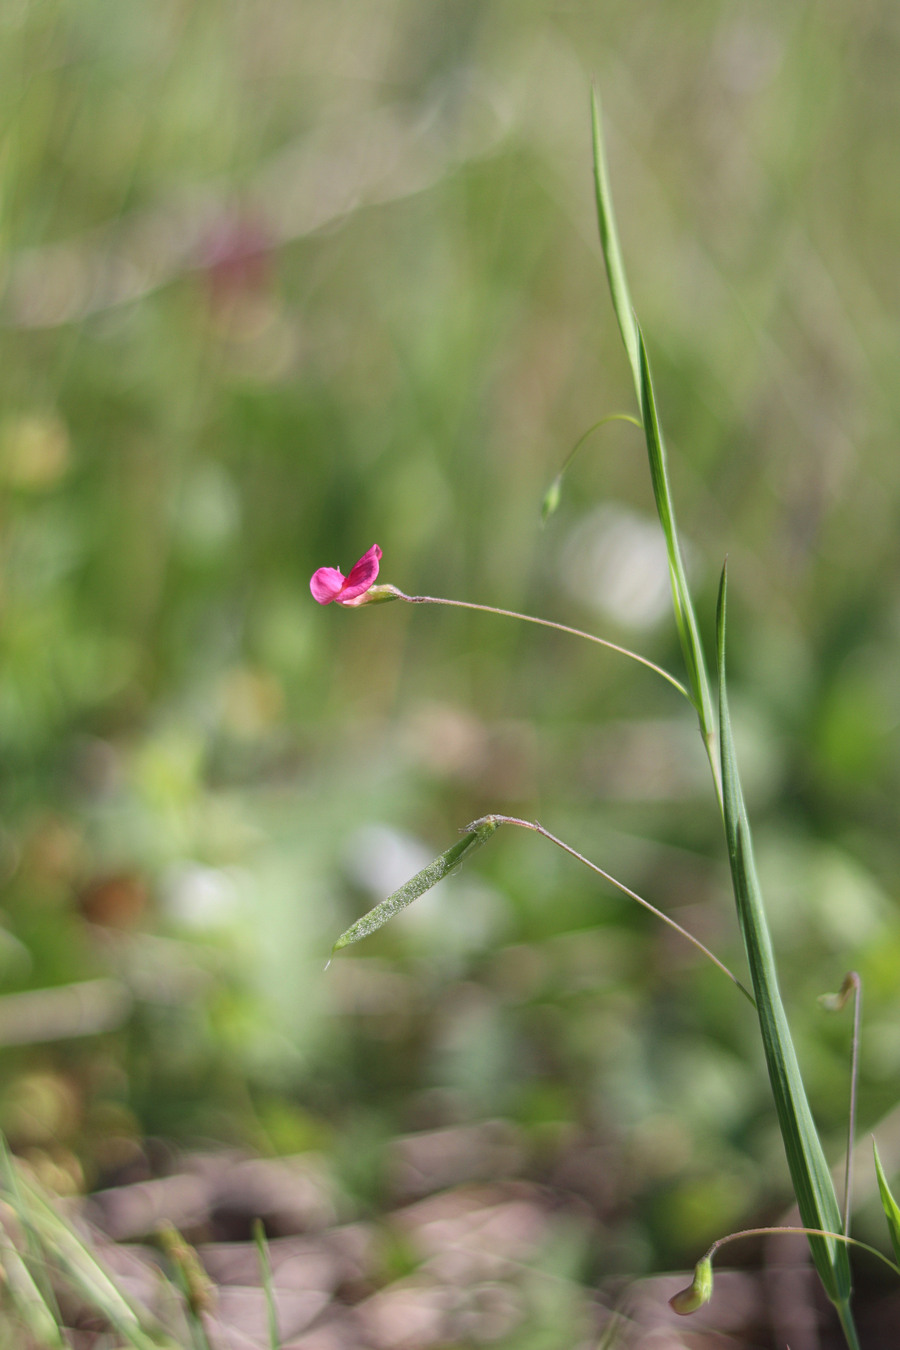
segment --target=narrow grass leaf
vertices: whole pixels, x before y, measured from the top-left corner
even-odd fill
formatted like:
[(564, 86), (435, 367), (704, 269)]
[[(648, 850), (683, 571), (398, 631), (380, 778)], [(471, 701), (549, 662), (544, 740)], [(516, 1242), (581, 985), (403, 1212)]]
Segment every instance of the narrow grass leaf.
[(606, 160), (600, 104), (596, 91), (591, 90), (594, 175), (599, 231), (613, 305), (632, 372), (636, 391), (640, 392), (640, 364), (638, 330), (624, 266), (615, 217)]
[(37, 1344), (50, 1350), (63, 1350), (67, 1343), (55, 1314), (47, 1304), (24, 1261), (14, 1247), (8, 1245), (2, 1255), (2, 1272), (8, 1298), (17, 1316)]
[[(841, 1231), (841, 1216), (830, 1174), (810, 1111), (778, 985), (774, 956), (753, 856), (751, 835), (737, 766), (727, 694), (725, 653), (726, 641), (726, 572), (723, 568), (717, 615), (720, 738), (725, 834), (740, 925), (749, 962), (767, 1068), (793, 1186), (804, 1226), (834, 1232)], [(815, 1265), (829, 1298), (836, 1305), (851, 1347), (856, 1344), (849, 1308), (850, 1270), (845, 1244), (826, 1237), (812, 1235), (808, 1238)]]
[(20, 1190), (23, 1204), (27, 1209), (28, 1221), (40, 1242), (48, 1262), (58, 1267), (81, 1296), (111, 1324), (121, 1338), (136, 1350), (157, 1350), (161, 1344), (170, 1344), (167, 1338), (151, 1335), (142, 1324), (142, 1318), (90, 1251), (77, 1233), (32, 1184), (23, 1179)]
[(439, 882), (457, 867), (464, 855), (485, 842), (498, 828), (497, 822), (487, 819), (468, 831), (461, 839), (341, 934), (332, 948), (332, 954), (372, 934), (380, 928), (391, 918)]
[(51, 1311), (57, 1324), (61, 1323), (61, 1316), (53, 1288), (47, 1273), (45, 1256), (40, 1240), (31, 1223), (28, 1208), (22, 1193), (18, 1167), (10, 1151), (4, 1134), (0, 1130), (0, 1181), (8, 1195), (11, 1208), (21, 1226), (24, 1240), (25, 1255), (30, 1264), (29, 1268), (43, 1301)]
[(640, 327), (635, 323), (639, 348), (639, 394), (654, 497), (665, 540), (676, 621), (694, 702), (708, 749), (714, 754), (714, 721), (711, 696), (704, 655), (689, 590), (678, 537), (667, 467), (666, 453), (659, 422), (648, 357)]
[(721, 795), (714, 715), (706, 664), (686, 577), (678, 536), (667, 469), (665, 449), (659, 423), (647, 352), (631, 300), (615, 218), (606, 161), (599, 100), (592, 90), (593, 159), (599, 234), (608, 277), (612, 301), (631, 369), (645, 435), (655, 502), (665, 539), (677, 630), (689, 679), (691, 693), (719, 799)]
[(874, 1158), (879, 1191), (882, 1205), (887, 1222), (893, 1248), (897, 1262), (900, 1264), (900, 1210), (890, 1190), (881, 1162), (877, 1147), (873, 1139)]
[(258, 1217), (253, 1224), (253, 1235), (257, 1250), (260, 1275), (266, 1303), (269, 1350), (280, 1350), (280, 1336), (268, 1244), (263, 1223)]

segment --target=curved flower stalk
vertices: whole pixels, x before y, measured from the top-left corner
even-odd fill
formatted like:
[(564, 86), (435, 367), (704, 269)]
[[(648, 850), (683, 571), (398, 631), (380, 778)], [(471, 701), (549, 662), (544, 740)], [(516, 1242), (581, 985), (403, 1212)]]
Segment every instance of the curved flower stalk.
[(400, 600), (412, 604), (431, 604), (477, 611), (515, 619), (579, 637), (625, 656), (659, 675), (690, 702), (691, 696), (687, 688), (668, 671), (640, 654), (608, 640), (561, 623), (488, 605), (442, 597), (409, 595), (389, 584), (374, 586), (374, 580), (378, 573), (382, 551), (376, 544), (356, 562), (346, 578), (337, 568), (319, 568), (311, 578), (310, 589), (315, 599), (323, 605), (334, 601), (346, 607), (358, 607), (365, 604)]

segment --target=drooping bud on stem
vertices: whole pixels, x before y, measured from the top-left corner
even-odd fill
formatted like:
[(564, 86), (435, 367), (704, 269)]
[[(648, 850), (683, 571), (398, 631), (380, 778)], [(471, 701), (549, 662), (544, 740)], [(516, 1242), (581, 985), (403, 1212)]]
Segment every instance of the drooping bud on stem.
[(681, 1315), (690, 1315), (710, 1301), (712, 1293), (713, 1282), (712, 1263), (708, 1254), (697, 1263), (693, 1280), (690, 1286), (680, 1291), (669, 1300), (670, 1305), (675, 1312)]

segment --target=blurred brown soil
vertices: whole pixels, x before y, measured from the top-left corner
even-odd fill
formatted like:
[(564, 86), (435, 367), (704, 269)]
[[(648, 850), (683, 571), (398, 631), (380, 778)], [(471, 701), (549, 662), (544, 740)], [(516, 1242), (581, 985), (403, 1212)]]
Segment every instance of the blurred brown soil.
[[(770, 1267), (763, 1247), (751, 1270), (717, 1270), (713, 1303), (688, 1320), (672, 1313), (666, 1300), (689, 1281), (685, 1273), (601, 1284), (598, 1290), (554, 1270), (553, 1251), (578, 1231), (586, 1250), (602, 1231), (596, 1208), (572, 1190), (539, 1183), (522, 1175), (524, 1154), (513, 1127), (504, 1122), (426, 1131), (393, 1141), (388, 1171), (394, 1205), (374, 1218), (347, 1222), (347, 1206), (326, 1160), (315, 1154), (267, 1160), (228, 1152), (191, 1154), (166, 1174), (97, 1192), (72, 1213), (82, 1232), (125, 1293), (171, 1331), (179, 1346), (193, 1343), (182, 1302), (173, 1290), (172, 1268), (157, 1238), (162, 1225), (172, 1225), (196, 1251), (206, 1276), (202, 1324), (211, 1350), (269, 1350), (268, 1311), (252, 1227), (261, 1219), (267, 1238), (281, 1350), (448, 1350), (495, 1345), (590, 1350), (611, 1344), (624, 1350), (759, 1350), (790, 1344), (791, 1350), (837, 1350), (830, 1311), (820, 1298), (801, 1243), (788, 1253), (793, 1264)], [(899, 1345), (900, 1300), (862, 1290), (859, 1319), (865, 1350), (888, 1350)], [(109, 1343), (107, 1330), (70, 1296), (61, 1300), (75, 1350), (98, 1350)], [(565, 1307), (565, 1317), (554, 1322), (553, 1306)]]

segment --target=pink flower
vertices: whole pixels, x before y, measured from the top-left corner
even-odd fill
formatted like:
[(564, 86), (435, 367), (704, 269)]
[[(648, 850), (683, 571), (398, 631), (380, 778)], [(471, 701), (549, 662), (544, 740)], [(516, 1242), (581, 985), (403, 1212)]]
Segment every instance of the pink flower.
[(366, 603), (362, 598), (373, 584), (378, 574), (382, 551), (378, 545), (373, 545), (354, 565), (346, 577), (336, 568), (320, 567), (313, 575), (310, 582), (310, 590), (315, 600), (322, 605), (335, 601), (340, 604), (353, 606)]

